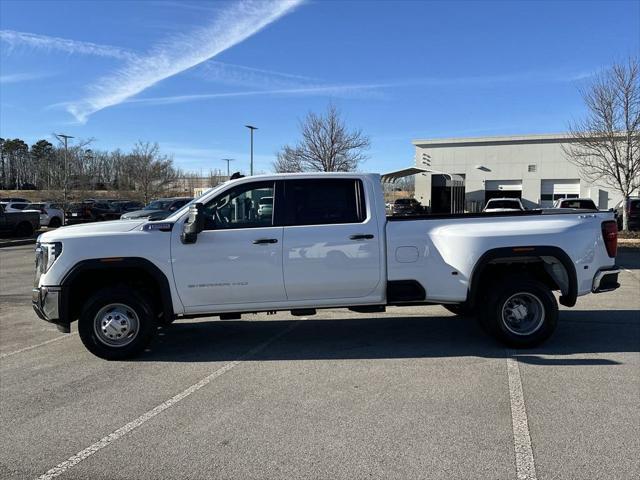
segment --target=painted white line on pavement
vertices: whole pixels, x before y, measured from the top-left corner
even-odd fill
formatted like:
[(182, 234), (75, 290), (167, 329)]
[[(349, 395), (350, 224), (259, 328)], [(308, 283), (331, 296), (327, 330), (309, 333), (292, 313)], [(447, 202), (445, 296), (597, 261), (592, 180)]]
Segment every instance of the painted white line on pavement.
[(520, 372), (517, 359), (511, 351), (507, 350), (506, 354), (511, 410), (515, 457), (517, 480), (536, 480), (536, 473), (526, 410)]
[(49, 480), (57, 477), (95, 453), (131, 432), (162, 412), (170, 408), (204, 387), (217, 378), (221, 376), (248, 358), (254, 355), (290, 331), (297, 326), (299, 322), (295, 322), (288, 327), (252, 349), (237, 359), (226, 364), (201, 380), (130, 422), (106, 436), (57, 465), (38, 477), (37, 480)]
[(38, 344), (27, 347), (14, 351), (0, 354), (0, 358), (3, 358), (34, 349), (48, 344), (62, 340), (76, 334), (75, 332), (69, 334), (65, 334), (62, 336), (51, 339)]

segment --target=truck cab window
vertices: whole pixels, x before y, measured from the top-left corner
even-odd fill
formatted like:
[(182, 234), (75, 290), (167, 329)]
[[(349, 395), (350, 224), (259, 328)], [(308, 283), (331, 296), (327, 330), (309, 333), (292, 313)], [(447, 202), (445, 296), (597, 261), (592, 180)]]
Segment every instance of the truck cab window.
[(356, 223), (362, 223), (366, 217), (363, 189), (361, 181), (353, 179), (315, 179), (311, 180), (289, 180), (285, 181), (286, 213), (286, 225), (310, 225)]
[[(241, 185), (225, 192), (211, 200), (204, 206), (205, 218), (205, 230), (269, 227), (273, 225), (273, 212), (274, 182), (261, 182)], [(270, 209), (264, 205), (268, 200), (262, 199), (271, 199)]]

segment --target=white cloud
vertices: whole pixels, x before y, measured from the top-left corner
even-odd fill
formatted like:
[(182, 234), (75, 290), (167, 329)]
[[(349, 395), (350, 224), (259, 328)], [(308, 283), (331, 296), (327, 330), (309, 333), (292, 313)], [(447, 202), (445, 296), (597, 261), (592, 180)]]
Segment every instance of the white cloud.
[(243, 41), (278, 19), (290, 12), (300, 4), (301, 0), (279, 0), (272, 2), (247, 0), (233, 3), (219, 12), (214, 20), (207, 26), (167, 40), (159, 44), (147, 55), (138, 57), (113, 74), (103, 78), (91, 87), (91, 94), (82, 100), (72, 103), (66, 108), (82, 123), (92, 114), (100, 110), (120, 103), (165, 79), (180, 73), (209, 59)]
[(10, 74), (0, 75), (0, 84), (19, 83), (27, 81), (31, 81), (40, 79), (52, 76), (54, 74), (30, 73), (16, 73)]
[(317, 79), (305, 76), (233, 64), (225, 63), (213, 60), (209, 60), (201, 65), (194, 69), (194, 74), (201, 79), (212, 82), (237, 86), (241, 86), (258, 89), (265, 89), (303, 87), (320, 86), (325, 83)]
[(127, 60), (133, 60), (136, 56), (131, 51), (114, 46), (104, 45), (49, 36), (8, 30), (0, 30), (0, 40), (9, 46), (10, 49), (15, 49), (21, 47), (26, 47), (51, 51), (51, 50), (60, 51), (71, 54), (92, 55)]
[(356, 84), (348, 85), (330, 85), (268, 90), (260, 90), (218, 93), (181, 95), (173, 96), (157, 97), (133, 99), (127, 100), (126, 103), (144, 104), (151, 105), (164, 105), (216, 99), (251, 96), (288, 95), (294, 96), (296, 95), (313, 96), (311, 95), (361, 96), (362, 91), (370, 91), (391, 86), (386, 84)]

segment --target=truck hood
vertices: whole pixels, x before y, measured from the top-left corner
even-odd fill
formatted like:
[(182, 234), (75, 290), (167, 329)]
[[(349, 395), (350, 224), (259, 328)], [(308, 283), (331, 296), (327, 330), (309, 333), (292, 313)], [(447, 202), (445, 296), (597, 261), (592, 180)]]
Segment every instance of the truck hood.
[(120, 220), (89, 223), (69, 226), (59, 227), (58, 229), (43, 233), (38, 238), (38, 242), (51, 242), (58, 241), (70, 238), (74, 238), (87, 236), (106, 235), (131, 231), (139, 227), (145, 223), (147, 223), (147, 219), (139, 219), (135, 220)]

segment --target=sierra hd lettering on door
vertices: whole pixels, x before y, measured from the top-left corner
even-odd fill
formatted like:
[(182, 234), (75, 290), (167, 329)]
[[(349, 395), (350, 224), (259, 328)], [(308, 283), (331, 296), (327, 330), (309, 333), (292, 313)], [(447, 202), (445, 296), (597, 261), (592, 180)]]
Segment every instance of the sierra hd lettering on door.
[(357, 299), (366, 297), (374, 292), (380, 283), (381, 262), (379, 230), (376, 216), (371, 214), (366, 202), (364, 185), (360, 179), (334, 179), (285, 180), (285, 187), (283, 264), (285, 287), (288, 300), (345, 299)]
[(184, 245), (179, 238), (180, 228), (175, 228), (172, 235), (172, 258), (175, 282), (180, 298), (187, 309), (197, 307), (277, 301), (285, 300), (282, 266), (282, 227), (274, 226), (273, 215), (258, 215), (258, 207), (261, 197), (275, 197), (275, 181), (244, 183), (220, 193), (204, 205), (205, 229), (199, 233), (196, 243)]

